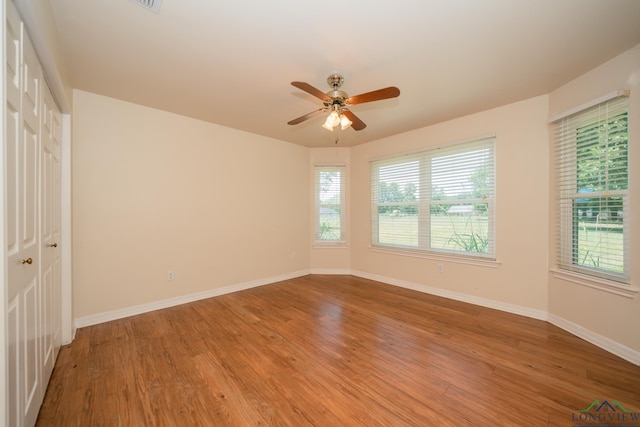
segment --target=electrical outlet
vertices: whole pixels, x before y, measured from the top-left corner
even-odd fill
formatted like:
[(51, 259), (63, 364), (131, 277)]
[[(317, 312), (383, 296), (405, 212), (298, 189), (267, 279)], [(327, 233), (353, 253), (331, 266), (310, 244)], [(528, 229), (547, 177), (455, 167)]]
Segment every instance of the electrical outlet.
[(172, 281), (175, 280), (175, 272), (173, 271), (168, 271), (167, 275), (167, 279), (168, 281)]
[(442, 264), (438, 264), (437, 269), (438, 269), (438, 273), (442, 273), (444, 272), (444, 268)]

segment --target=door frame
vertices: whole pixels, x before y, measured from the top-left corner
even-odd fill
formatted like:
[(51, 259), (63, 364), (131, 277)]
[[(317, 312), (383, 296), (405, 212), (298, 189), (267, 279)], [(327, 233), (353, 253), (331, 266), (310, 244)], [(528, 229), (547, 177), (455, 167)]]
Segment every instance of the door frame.
[[(8, 350), (7, 345), (7, 300), (8, 284), (6, 264), (6, 246), (5, 225), (3, 221), (0, 231), (0, 335), (0, 340), (3, 350), (0, 354), (0, 414), (4, 414), (0, 420), (0, 424), (7, 425), (9, 420), (8, 409), (8, 365), (7, 354)], [(0, 74), (3, 83), (0, 87), (1, 109), (2, 119), (0, 119), (0, 130), (2, 134), (3, 145), (0, 151), (0, 205), (2, 208), (2, 217), (6, 218), (5, 171), (5, 122), (6, 96), (5, 92), (6, 64), (6, 0), (0, 0), (1, 5), (0, 16), (0, 21), (2, 25), (1, 47), (2, 53), (2, 65)]]

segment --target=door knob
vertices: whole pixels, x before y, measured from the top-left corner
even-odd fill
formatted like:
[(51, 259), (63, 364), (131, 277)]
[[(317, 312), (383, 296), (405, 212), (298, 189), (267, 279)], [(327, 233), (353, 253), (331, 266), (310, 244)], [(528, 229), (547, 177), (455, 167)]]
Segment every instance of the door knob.
[(58, 246), (57, 243), (54, 243), (47, 246), (55, 248)]
[(26, 264), (24, 263), (31, 265), (33, 261), (32, 258), (28, 257), (30, 258), (25, 259), (27, 260), (23, 259), (21, 262), (22, 264)]

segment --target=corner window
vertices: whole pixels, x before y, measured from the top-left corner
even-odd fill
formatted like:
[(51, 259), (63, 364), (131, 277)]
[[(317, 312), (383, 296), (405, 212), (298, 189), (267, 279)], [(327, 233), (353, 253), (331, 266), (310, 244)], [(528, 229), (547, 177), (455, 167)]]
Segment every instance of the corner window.
[(371, 165), (372, 246), (401, 249), (429, 253), (438, 253), (495, 259), (494, 219), (495, 187), (494, 138), (488, 138), (454, 146), (401, 156), (373, 161)]
[(559, 234), (558, 266), (563, 269), (629, 284), (628, 239), (629, 205), (628, 172), (628, 97), (619, 97), (562, 119), (555, 124), (556, 176)]
[(315, 193), (315, 239), (317, 243), (332, 243), (341, 244), (345, 242), (344, 220), (345, 206), (345, 166), (315, 166), (315, 184), (316, 188)]

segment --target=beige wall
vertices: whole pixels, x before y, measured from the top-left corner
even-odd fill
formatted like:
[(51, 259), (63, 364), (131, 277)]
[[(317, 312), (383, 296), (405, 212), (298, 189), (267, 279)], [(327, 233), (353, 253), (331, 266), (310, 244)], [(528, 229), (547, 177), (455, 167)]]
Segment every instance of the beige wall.
[[(289, 274), (309, 268), (309, 162), (306, 148), (137, 105), (80, 91), (74, 91), (73, 134), (73, 245), (74, 319), (222, 287)], [(176, 280), (167, 282), (168, 270), (175, 271)]]
[[(637, 289), (640, 285), (640, 92), (640, 44), (630, 50), (605, 63), (588, 73), (566, 84), (549, 95), (550, 112), (552, 116), (621, 89), (630, 89), (629, 153), (630, 163), (629, 172), (631, 212), (634, 214), (628, 218), (631, 231), (631, 284)], [(625, 346), (640, 353), (640, 297), (627, 298), (560, 279), (550, 273), (549, 278), (549, 287), (550, 299), (549, 310), (551, 314)], [(550, 265), (555, 264), (555, 222), (549, 229), (549, 241)], [(550, 187), (550, 202), (552, 203), (554, 188)], [(550, 212), (554, 211), (553, 204)]]
[[(543, 96), (353, 148), (309, 149), (81, 91), (74, 91), (73, 203), (74, 269), (74, 318), (82, 317), (303, 270), (318, 272), (363, 272), (536, 310), (547, 310), (547, 237), (548, 199), (547, 162), (548, 156), (547, 97)], [(377, 157), (443, 145), (489, 134), (497, 134), (497, 245), (498, 269), (378, 253), (369, 251), (369, 160)], [(314, 164), (345, 164), (347, 168), (347, 247), (336, 248), (313, 247), (313, 168)], [(176, 281), (166, 281), (168, 270), (175, 271)], [(437, 273), (437, 264), (444, 264), (444, 274)]]
[[(352, 269), (359, 271), (438, 289), (448, 293), (455, 293), (543, 312), (547, 310), (548, 186), (548, 103), (546, 95), (535, 98), (355, 147), (351, 152), (352, 166)], [(370, 251), (370, 194), (369, 161), (376, 158), (436, 147), (489, 135), (496, 134), (496, 191), (497, 195), (496, 214), (496, 238), (497, 268), (462, 264), (436, 259), (424, 259)], [(437, 264), (443, 264), (444, 273), (438, 273)]]

